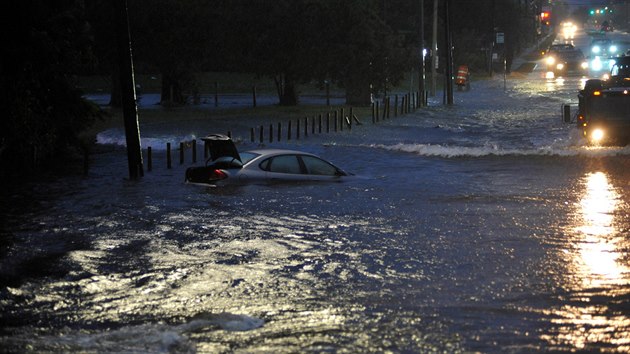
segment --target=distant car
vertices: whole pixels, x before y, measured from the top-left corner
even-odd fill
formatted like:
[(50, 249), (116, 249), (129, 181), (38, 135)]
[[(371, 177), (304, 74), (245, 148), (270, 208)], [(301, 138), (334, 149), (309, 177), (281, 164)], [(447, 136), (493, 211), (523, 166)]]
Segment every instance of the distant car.
[(548, 52), (556, 52), (570, 50), (574, 50), (575, 48), (573, 44), (567, 43), (555, 43), (557, 44), (552, 44), (549, 48)]
[(187, 169), (185, 178), (187, 182), (208, 184), (216, 186), (230, 184), (243, 184), (261, 182), (320, 181), (337, 182), (351, 175), (327, 161), (313, 154), (299, 151), (278, 149), (258, 149), (239, 153), (231, 139), (223, 135), (215, 134), (201, 139), (208, 144), (210, 151), (210, 157), (204, 166), (191, 167)]
[(553, 72), (554, 76), (574, 74), (580, 75), (589, 73), (588, 72), (589, 65), (581, 50), (577, 49), (569, 49), (565, 50), (550, 52), (545, 60), (547, 65), (547, 72)]
[(613, 43), (610, 39), (606, 38), (594, 38), (591, 44), (591, 55), (596, 56), (615, 56), (619, 54), (617, 45)]

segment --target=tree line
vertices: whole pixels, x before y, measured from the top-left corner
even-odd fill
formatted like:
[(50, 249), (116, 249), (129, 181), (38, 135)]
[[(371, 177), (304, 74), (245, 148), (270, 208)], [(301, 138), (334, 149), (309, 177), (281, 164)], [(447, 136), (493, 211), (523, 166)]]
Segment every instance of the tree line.
[[(197, 74), (204, 71), (249, 73), (274, 79), (280, 105), (297, 105), (299, 85), (309, 82), (329, 83), (345, 90), (348, 104), (369, 105), (372, 94), (382, 93), (420, 64), (420, 23), (424, 23), (425, 47), (430, 47), (433, 0), (173, 0), (127, 0), (134, 61), (137, 72), (160, 74), (162, 103), (186, 104), (186, 95), (198, 91)], [(111, 0), (27, 0), (16, 3), (3, 3), (4, 11), (16, 20), (5, 22), (3, 34), (7, 50), (1, 59), (2, 101), (3, 118), (0, 124), (0, 161), (5, 166), (31, 165), (67, 148), (80, 145), (79, 133), (101, 115), (99, 108), (82, 98), (82, 93), (72, 85), (74, 76), (91, 74), (112, 75), (112, 104), (117, 105), (116, 29)], [(484, 47), (491, 45), (496, 27), (504, 30), (512, 52), (531, 40), (533, 30), (528, 19), (527, 1), (450, 0), (455, 63), (468, 63), (473, 70), (484, 70), (486, 65)], [(419, 19), (420, 3), (424, 3), (424, 21)], [(444, 13), (439, 11), (439, 32), (442, 28)], [(439, 48), (445, 48), (444, 36), (439, 35)]]

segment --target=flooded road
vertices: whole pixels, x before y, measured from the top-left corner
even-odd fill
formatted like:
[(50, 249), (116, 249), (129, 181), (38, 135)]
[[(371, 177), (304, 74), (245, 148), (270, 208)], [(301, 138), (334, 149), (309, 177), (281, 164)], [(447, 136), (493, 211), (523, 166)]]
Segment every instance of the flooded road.
[[(3, 239), (9, 240), (0, 258), (2, 329), (0, 339), (2, 351), (209, 352), (485, 352), (580, 351), (630, 352), (630, 148), (586, 148), (573, 126), (562, 124), (560, 104), (575, 101), (581, 78), (546, 80), (536, 71), (525, 78), (510, 78), (504, 91), (502, 78), (475, 82), (471, 92), (456, 92), (453, 108), (437, 105), (375, 125), (365, 124), (343, 133), (314, 135), (298, 141), (274, 143), (269, 146), (314, 152), (358, 176), (344, 183), (255, 185), (212, 189), (183, 183), (185, 165), (166, 170), (163, 149), (155, 148), (154, 169), (138, 182), (127, 181), (126, 151), (111, 146), (92, 156), (89, 177), (69, 176), (7, 192), (1, 227)], [(223, 122), (206, 121), (189, 125), (179, 122), (141, 126), (143, 144), (172, 142), (233, 129)], [(240, 151), (254, 147), (245, 130), (234, 132)], [(124, 142), (121, 129), (101, 133), (102, 142)]]

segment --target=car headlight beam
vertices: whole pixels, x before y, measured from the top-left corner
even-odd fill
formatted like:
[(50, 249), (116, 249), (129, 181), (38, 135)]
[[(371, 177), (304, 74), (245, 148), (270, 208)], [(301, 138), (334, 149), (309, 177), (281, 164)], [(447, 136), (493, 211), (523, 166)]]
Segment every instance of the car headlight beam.
[(601, 142), (603, 139), (605, 135), (605, 133), (602, 129), (598, 128), (591, 130), (591, 132), (590, 137), (592, 142), (597, 143)]

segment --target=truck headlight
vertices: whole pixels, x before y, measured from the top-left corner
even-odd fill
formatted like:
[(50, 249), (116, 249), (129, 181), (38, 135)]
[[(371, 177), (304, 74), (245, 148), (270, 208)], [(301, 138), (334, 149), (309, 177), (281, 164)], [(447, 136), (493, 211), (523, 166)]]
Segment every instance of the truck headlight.
[(585, 70), (588, 69), (588, 62), (582, 62), (581, 64), (581, 68)]
[(595, 143), (597, 143), (601, 142), (605, 135), (604, 131), (602, 129), (598, 128), (595, 129), (591, 131), (591, 141)]
[(592, 52), (595, 53), (599, 53), (601, 50), (602, 49), (598, 46), (593, 46), (592, 48)]
[(549, 65), (553, 65), (555, 62), (555, 58), (553, 57), (547, 57), (546, 62)]
[(615, 53), (617, 50), (618, 49), (617, 46), (613, 45), (612, 44), (609, 48), (609, 50), (611, 53)]
[(558, 65), (557, 63), (556, 69), (558, 70), (562, 70), (564, 68), (564, 64), (563, 63), (559, 63)]

